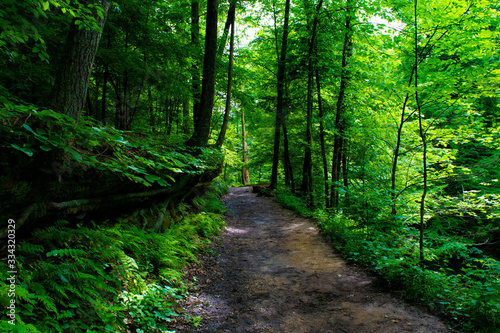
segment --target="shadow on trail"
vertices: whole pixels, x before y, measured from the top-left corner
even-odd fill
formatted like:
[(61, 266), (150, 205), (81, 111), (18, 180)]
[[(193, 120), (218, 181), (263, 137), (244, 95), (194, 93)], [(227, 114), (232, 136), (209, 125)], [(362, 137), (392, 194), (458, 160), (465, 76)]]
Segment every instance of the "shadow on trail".
[(294, 215), (289, 211), (280, 207), (272, 198), (258, 197), (251, 193), (251, 187), (231, 188), (223, 202), (229, 210), (226, 230), (216, 255), (204, 263), (204, 271), (198, 276), (200, 288), (192, 298), (198, 300), (191, 307), (192, 316), (201, 316), (202, 320), (195, 332), (275, 332), (306, 333), (329, 332), (449, 332), (446, 327), (436, 318), (405, 304), (388, 293), (373, 286), (376, 279), (361, 269), (347, 265), (324, 240), (312, 222)]

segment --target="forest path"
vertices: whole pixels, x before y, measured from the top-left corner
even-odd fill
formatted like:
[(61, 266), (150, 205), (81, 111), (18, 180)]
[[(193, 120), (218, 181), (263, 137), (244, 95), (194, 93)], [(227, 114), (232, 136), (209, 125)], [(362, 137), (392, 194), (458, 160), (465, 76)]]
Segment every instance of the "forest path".
[[(195, 332), (285, 332), (296, 333), (341, 332), (449, 332), (445, 325), (436, 318), (402, 302), (377, 285), (377, 278), (358, 268), (349, 265), (325, 242), (312, 221), (296, 216), (276, 203), (273, 198), (257, 197), (251, 191), (251, 187), (233, 188), (223, 200), (229, 211), (226, 229), (220, 244), (215, 248), (216, 254), (203, 260), (201, 265), (192, 273), (197, 277), (199, 289), (190, 293), (187, 312), (192, 316), (201, 316), (202, 320)], [(180, 332), (194, 331), (184, 327)]]

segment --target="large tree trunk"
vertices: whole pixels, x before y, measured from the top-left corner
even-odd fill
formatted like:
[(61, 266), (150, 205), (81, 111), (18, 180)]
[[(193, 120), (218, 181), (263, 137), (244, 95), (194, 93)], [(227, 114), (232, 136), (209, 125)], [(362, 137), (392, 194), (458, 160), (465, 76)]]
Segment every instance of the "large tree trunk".
[(208, 0), (207, 7), (205, 47), (202, 84), (201, 103), (197, 119), (194, 125), (194, 133), (188, 143), (195, 146), (203, 147), (207, 145), (209, 139), (212, 113), (214, 101), (215, 87), (216, 62), (217, 42), (217, 29), (218, 7), (218, 0)]
[(347, 67), (348, 63), (348, 60), (352, 53), (352, 45), (351, 36), (352, 32), (351, 17), (353, 10), (351, 1), (349, 1), (346, 11), (345, 31), (344, 38), (342, 58), (342, 65), (340, 87), (337, 103), (336, 117), (335, 122), (334, 148), (332, 164), (332, 183), (330, 203), (331, 203), (331, 207), (338, 208), (339, 200), (339, 193), (338, 189), (340, 177), (342, 154), (342, 150), (344, 127), (343, 117), (345, 106), (345, 98), (349, 76)]
[(278, 169), (279, 161), (280, 139), (281, 134), (280, 132), (283, 122), (285, 106), (284, 94), (285, 90), (285, 81), (286, 59), (288, 36), (288, 31), (290, 7), (290, 0), (286, 0), (284, 19), (282, 42), (281, 53), (278, 62), (277, 87), (277, 106), (275, 124), (274, 146), (273, 151), (273, 161), (271, 179), (270, 188), (273, 189), (277, 187)]
[[(231, 98), (232, 86), (233, 64), (234, 42), (235, 28), (235, 24), (234, 20), (235, 14), (233, 9), (231, 17), (232, 17), (231, 27), (230, 48), (229, 60), (228, 77), (226, 100), (225, 110), (224, 117), (220, 133), (217, 141), (215, 146), (222, 147), (227, 129), (229, 119), (229, 115), (231, 108)], [(242, 117), (242, 122), (244, 126), (244, 124)], [(228, 15), (228, 21), (229, 19), (229, 14)], [(234, 4), (234, 0), (232, 4)]]
[(58, 71), (52, 93), (52, 105), (57, 111), (65, 114), (72, 118), (78, 123), (82, 113), (89, 83), (90, 76), (95, 56), (105, 23), (108, 11), (111, 1), (86, 0), (81, 2), (86, 5), (99, 5), (100, 2), (103, 10), (103, 18), (94, 13), (98, 29), (93, 30), (79, 29), (76, 18), (72, 22), (66, 41), (66, 52), (60, 70)]

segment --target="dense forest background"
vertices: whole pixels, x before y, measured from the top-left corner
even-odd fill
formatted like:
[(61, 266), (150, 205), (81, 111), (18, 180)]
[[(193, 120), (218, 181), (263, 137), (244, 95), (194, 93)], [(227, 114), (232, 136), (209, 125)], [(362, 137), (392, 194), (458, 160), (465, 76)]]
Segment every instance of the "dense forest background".
[[(187, 0), (169, 1), (7, 0), (0, 6), (0, 90), (1, 180), (8, 208), (14, 207), (24, 224), (39, 206), (20, 207), (32, 191), (16, 184), (31, 171), (48, 163), (42, 175), (60, 181), (73, 171), (81, 176), (87, 168), (118, 175), (130, 182), (157, 189), (167, 187), (182, 174), (192, 175), (217, 170), (230, 185), (267, 183), (284, 204), (316, 218), (326, 234), (353, 260), (368, 266), (404, 289), (407, 297), (427, 305), (470, 330), (493, 331), (500, 325), (500, 181), (500, 5), (486, 0), (409, 1), (401, 0), (319, 0), (205, 1)], [(61, 210), (66, 192), (44, 210)], [(37, 182), (37, 197), (44, 194), (46, 182)]]

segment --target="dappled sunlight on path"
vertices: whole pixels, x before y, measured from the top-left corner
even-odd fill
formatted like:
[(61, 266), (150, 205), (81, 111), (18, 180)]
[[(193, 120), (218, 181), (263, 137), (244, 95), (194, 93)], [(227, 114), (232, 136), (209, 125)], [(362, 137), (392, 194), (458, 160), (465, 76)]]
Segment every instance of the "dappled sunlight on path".
[(272, 198), (258, 197), (251, 193), (250, 187), (232, 189), (223, 201), (230, 211), (226, 231), (222, 239), (222, 243), (216, 250), (219, 256), (212, 257), (199, 274), (200, 289), (191, 296), (194, 301), (190, 309), (193, 316), (200, 315), (203, 319), (195, 332), (288, 332), (292, 333), (341, 332), (448, 332), (445, 326), (436, 318), (403, 303), (381, 287), (378, 280), (363, 270), (346, 264), (324, 240), (312, 222), (296, 216), (291, 212), (280, 207)]

